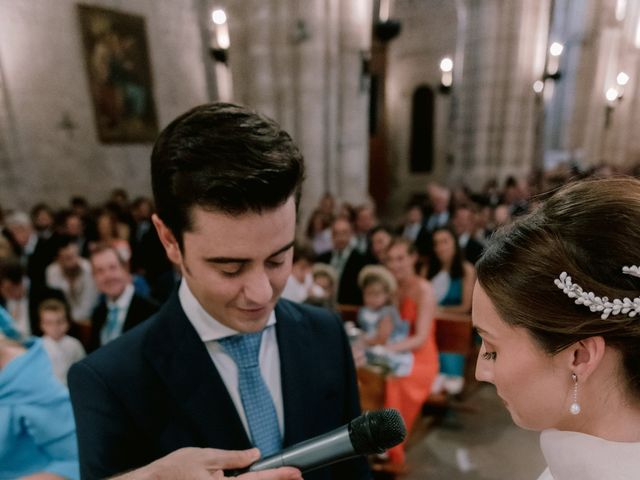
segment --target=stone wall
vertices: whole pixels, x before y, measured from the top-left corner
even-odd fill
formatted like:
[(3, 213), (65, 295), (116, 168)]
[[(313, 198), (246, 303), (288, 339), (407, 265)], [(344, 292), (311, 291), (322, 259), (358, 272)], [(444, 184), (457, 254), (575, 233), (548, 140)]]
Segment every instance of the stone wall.
[[(449, 121), (452, 96), (438, 93), (440, 82), (440, 60), (446, 56), (455, 58), (458, 29), (456, 2), (448, 0), (397, 0), (391, 16), (401, 21), (401, 34), (389, 44), (388, 71), (386, 100), (389, 149), (389, 164), (392, 172), (390, 204), (387, 210), (391, 212), (400, 212), (412, 193), (426, 193), (426, 186), (429, 181), (436, 180), (445, 181), (448, 170), (447, 158), (451, 151)], [(411, 173), (409, 168), (412, 100), (415, 89), (426, 84), (436, 93), (435, 108), (434, 162), (432, 172), (423, 174)]]
[[(640, 2), (628, 2), (624, 19), (615, 18), (616, 0), (396, 0), (390, 17), (400, 20), (403, 30), (388, 46), (386, 105), (390, 199), (384, 210), (393, 219), (413, 193), (422, 193), (430, 180), (454, 186), (462, 182), (479, 189), (490, 178), (523, 177), (543, 160), (543, 148), (560, 158), (578, 158), (588, 165), (603, 161), (627, 165), (640, 159), (640, 136), (633, 134), (640, 117), (636, 27), (640, 16)], [(252, 107), (276, 119), (295, 138), (307, 160), (307, 177), (302, 202), (303, 221), (325, 190), (356, 204), (367, 200), (369, 84), (362, 60), (371, 49), (371, 25), (375, 0), (91, 0), (87, 3), (145, 17), (159, 128), (190, 107), (217, 97), (215, 64), (208, 54), (211, 9), (223, 6), (227, 11), (231, 41), (228, 66), (234, 83), (232, 100)], [(124, 187), (134, 195), (150, 193), (148, 160), (151, 144), (102, 144), (97, 138), (75, 3), (71, 0), (1, 0), (0, 5), (0, 203), (4, 208), (25, 207), (43, 199), (59, 207), (74, 193), (99, 203), (113, 187)], [(412, 95), (423, 84), (435, 91), (434, 170), (424, 175), (409, 172)], [(553, 97), (546, 89), (547, 103), (533, 93), (533, 81), (541, 79), (550, 39), (566, 44)], [(631, 75), (622, 100), (611, 103), (608, 124), (604, 94), (620, 69)], [(450, 94), (437, 93), (440, 79), (439, 61), (444, 55), (454, 58), (454, 82)]]
[[(25, 208), (42, 199), (60, 207), (66, 203), (71, 194), (81, 194), (96, 202), (103, 201), (113, 187), (124, 187), (133, 195), (150, 193), (149, 162), (151, 143), (133, 144), (102, 144), (97, 137), (75, 2), (70, 0), (3, 0), (0, 4), (0, 182), (0, 204), (4, 208)], [(145, 17), (158, 125), (160, 129), (181, 112), (208, 99), (204, 68), (201, 32), (193, 0), (156, 1), (152, 0), (104, 0), (85, 3)]]

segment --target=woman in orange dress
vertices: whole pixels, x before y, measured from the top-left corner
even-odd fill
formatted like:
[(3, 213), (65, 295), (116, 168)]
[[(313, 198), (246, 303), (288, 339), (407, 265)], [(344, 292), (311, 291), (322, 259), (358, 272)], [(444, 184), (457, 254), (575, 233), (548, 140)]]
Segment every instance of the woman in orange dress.
[[(406, 339), (386, 346), (391, 351), (411, 351), (414, 355), (414, 361), (411, 373), (403, 377), (388, 377), (386, 386), (385, 407), (399, 409), (409, 432), (431, 390), (432, 384), (439, 371), (438, 354), (435, 338), (434, 317), (437, 303), (430, 283), (416, 273), (415, 266), (418, 259), (417, 253), (412, 243), (406, 239), (399, 238), (392, 241), (387, 251), (386, 265), (398, 282), (397, 297), (401, 317), (410, 324), (410, 333)], [(389, 459), (392, 464), (403, 465), (405, 460), (404, 443), (389, 450)]]

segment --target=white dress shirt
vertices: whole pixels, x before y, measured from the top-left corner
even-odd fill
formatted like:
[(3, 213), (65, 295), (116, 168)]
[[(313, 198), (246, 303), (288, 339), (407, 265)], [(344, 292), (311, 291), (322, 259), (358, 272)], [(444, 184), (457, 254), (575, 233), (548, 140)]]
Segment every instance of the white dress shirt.
[[(178, 292), (180, 303), (186, 315), (206, 347), (224, 383), (242, 422), (248, 437), (251, 438), (248, 422), (243, 408), (238, 385), (238, 371), (235, 362), (224, 350), (217, 340), (241, 333), (224, 325), (209, 315), (194, 296), (185, 280), (183, 278)], [(263, 334), (259, 356), (259, 361), (261, 374), (271, 394), (277, 414), (280, 431), (284, 438), (284, 418), (280, 368), (280, 360), (275, 328), (276, 321), (275, 312), (271, 313)]]
[(332, 237), (331, 230), (332, 229), (328, 228), (314, 235), (312, 242), (312, 247), (315, 253), (319, 255), (329, 251), (333, 249), (333, 242)]
[(426, 226), (427, 230), (432, 231), (438, 228), (447, 224), (449, 220), (449, 211), (444, 211), (439, 213), (432, 213), (430, 217), (426, 220)]
[(465, 249), (471, 237), (469, 233), (467, 232), (463, 232), (465, 233), (460, 234), (458, 238), (458, 242), (461, 249)]
[(72, 320), (77, 321), (89, 319), (98, 299), (99, 294), (97, 290), (93, 279), (90, 262), (86, 259), (80, 257), (79, 261), (81, 272), (78, 278), (76, 278), (72, 288), (58, 263), (54, 262), (47, 267), (46, 272), (46, 282), (49, 287), (61, 290), (64, 294), (71, 308)]
[(310, 272), (305, 277), (303, 282), (301, 282), (292, 274), (290, 274), (284, 289), (281, 295), (282, 298), (298, 303), (304, 302), (309, 297), (309, 290), (313, 283), (313, 278)]
[(12, 317), (14, 321), (14, 327), (25, 337), (31, 335), (30, 315), (29, 304), (27, 296), (23, 296), (20, 300), (11, 299), (7, 299), (6, 304), (6, 309)]
[(419, 234), (422, 227), (421, 223), (412, 223), (405, 226), (403, 230), (402, 237), (406, 238), (413, 242), (415, 242)]

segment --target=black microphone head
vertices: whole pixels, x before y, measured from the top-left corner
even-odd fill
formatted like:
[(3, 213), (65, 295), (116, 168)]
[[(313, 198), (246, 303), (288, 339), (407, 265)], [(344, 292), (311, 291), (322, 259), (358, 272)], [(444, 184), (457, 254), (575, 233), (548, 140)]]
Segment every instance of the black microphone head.
[(406, 427), (402, 418), (398, 411), (394, 409), (384, 409), (376, 411), (366, 412), (362, 415), (352, 420), (349, 424), (349, 436), (354, 449), (359, 454), (364, 455), (378, 453), (382, 453), (386, 450), (398, 444), (404, 440), (407, 434)]

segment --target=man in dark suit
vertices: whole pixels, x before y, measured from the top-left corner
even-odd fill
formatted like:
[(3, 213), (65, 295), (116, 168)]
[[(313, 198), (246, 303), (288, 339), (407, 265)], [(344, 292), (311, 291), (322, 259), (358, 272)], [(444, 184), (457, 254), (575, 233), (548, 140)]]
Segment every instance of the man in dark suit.
[(104, 345), (153, 315), (158, 309), (158, 304), (154, 301), (135, 292), (128, 265), (115, 248), (107, 245), (100, 245), (92, 251), (90, 258), (94, 280), (97, 288), (103, 296), (93, 312), (91, 319), (91, 342), (88, 349), (92, 351)]
[[(275, 122), (238, 106), (219, 103), (197, 107), (177, 118), (160, 134), (151, 157), (152, 182), (157, 211), (152, 220), (169, 259), (181, 267), (182, 283), (156, 315), (75, 365), (68, 374), (77, 430), (82, 478), (101, 478), (144, 465), (180, 448), (190, 446), (235, 450), (258, 446), (263, 456), (344, 425), (360, 413), (355, 374), (349, 343), (339, 318), (328, 312), (278, 299), (290, 274), (296, 223), (296, 205), (304, 169), (302, 157), (290, 138)], [(358, 480), (371, 478), (364, 459), (355, 459), (305, 474), (306, 480)]]
[(453, 215), (452, 225), (458, 237), (458, 242), (466, 260), (475, 265), (475, 264), (482, 254), (484, 250), (484, 245), (474, 238), (475, 230), (475, 215), (471, 208), (465, 205), (457, 207)]
[(52, 210), (46, 203), (39, 203), (32, 208), (31, 213), (31, 219), (36, 240), (32, 250), (28, 257), (27, 268), (27, 274), (30, 279), (32, 285), (37, 289), (46, 285), (45, 272), (48, 265), (54, 261), (57, 253), (56, 237), (53, 226), (54, 220), (54, 215)]
[(357, 206), (355, 212), (355, 216), (353, 225), (354, 229), (354, 237), (356, 250), (363, 255), (367, 256), (371, 254), (370, 249), (370, 232), (378, 223), (376, 216), (374, 206), (367, 204)]
[(38, 310), (41, 303), (48, 299), (56, 299), (62, 301), (68, 309), (68, 305), (62, 291), (44, 286), (38, 286), (29, 282), (25, 269), (17, 259), (4, 259), (0, 264), (0, 305), (8, 311), (16, 323), (15, 328), (24, 335), (41, 335)]
[(340, 304), (351, 305), (362, 305), (362, 294), (357, 281), (359, 272), (367, 263), (367, 257), (359, 252), (355, 247), (353, 227), (349, 220), (343, 217), (337, 217), (332, 224), (332, 231), (333, 249), (317, 257), (317, 262), (329, 264), (335, 268), (338, 273), (338, 279), (337, 302)]

